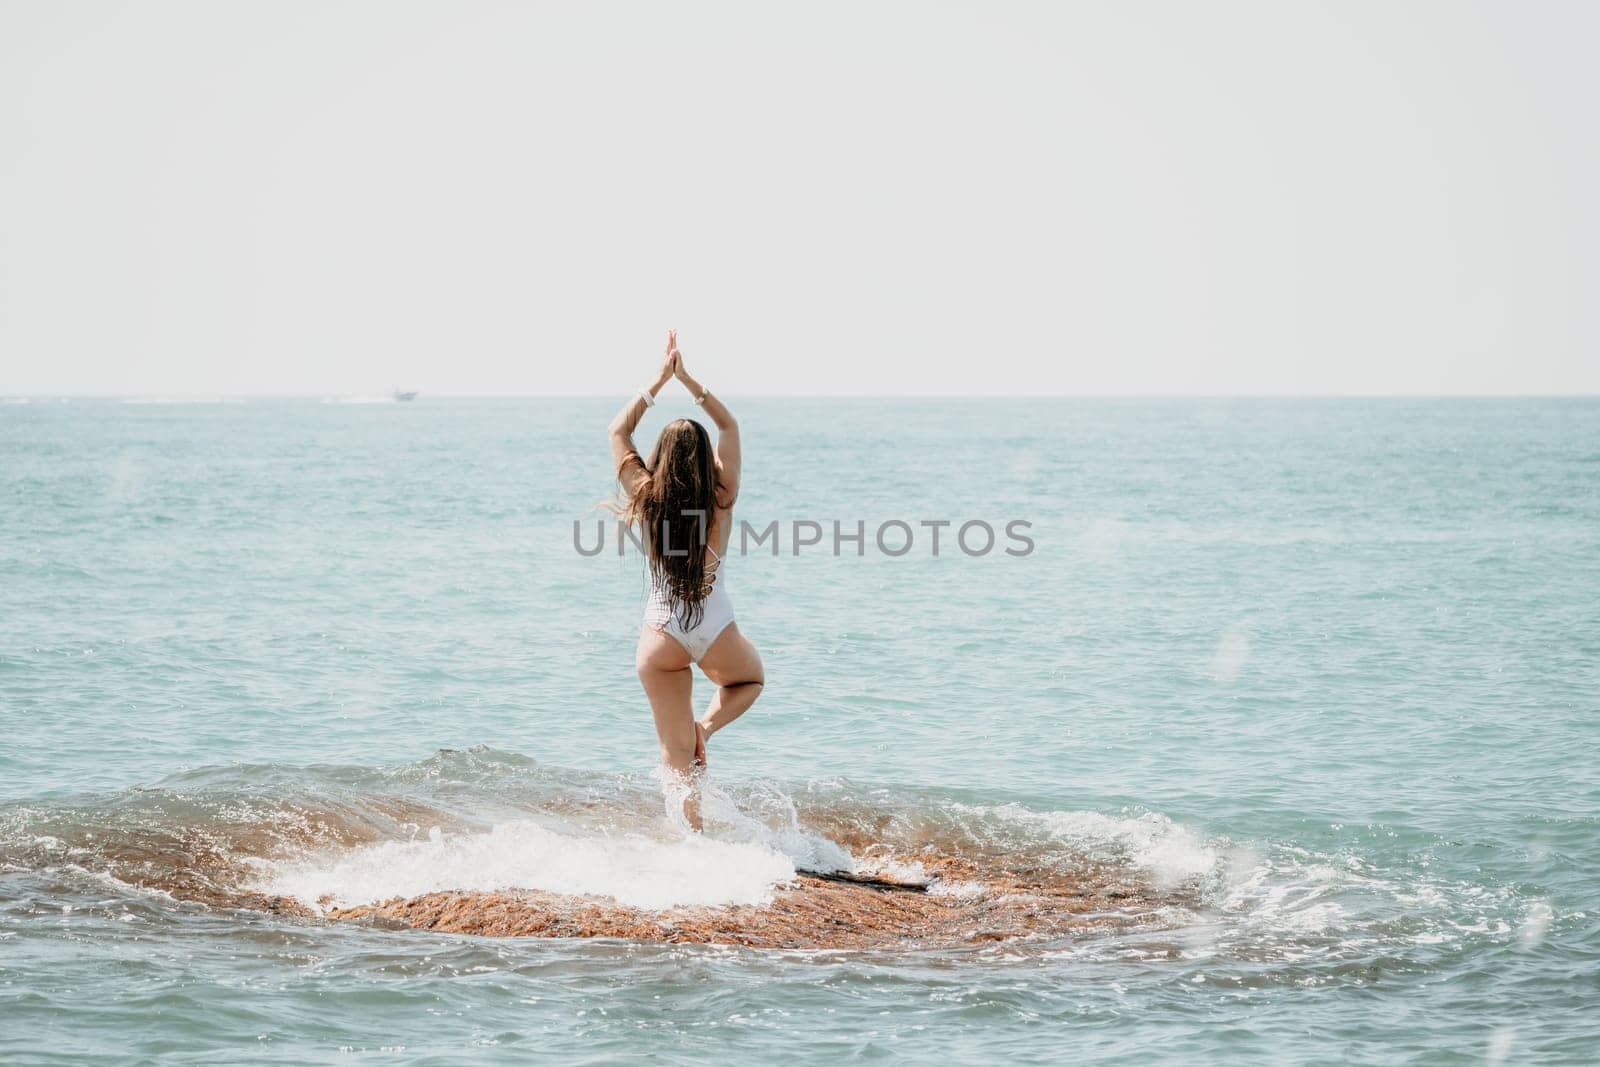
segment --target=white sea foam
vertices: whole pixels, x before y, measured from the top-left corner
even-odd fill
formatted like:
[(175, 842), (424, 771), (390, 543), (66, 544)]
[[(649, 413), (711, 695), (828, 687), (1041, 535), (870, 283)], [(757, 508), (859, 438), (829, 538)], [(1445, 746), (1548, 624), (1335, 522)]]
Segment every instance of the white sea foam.
[(700, 836), (661, 839), (632, 834), (578, 836), (559, 833), (529, 821), (499, 823), (487, 832), (446, 833), (434, 828), (427, 837), (405, 842), (385, 842), (334, 854), (314, 854), (293, 860), (261, 862), (256, 889), (292, 897), (313, 906), (351, 906), (441, 891), (496, 891), (520, 888), (609, 897), (625, 905), (649, 909), (696, 905), (764, 904), (771, 901), (775, 887), (796, 875), (791, 858), (760, 843), (722, 841)]
[(760, 846), (786, 856), (796, 868), (815, 871), (845, 871), (863, 873), (855, 857), (833, 840), (801, 829), (793, 799), (777, 788), (767, 788), (748, 802), (748, 812), (709, 777), (703, 785), (702, 804), (708, 827), (714, 827), (720, 839)]
[(923, 864), (914, 860), (901, 860), (890, 857), (880, 856), (855, 860), (850, 867), (845, 868), (857, 874), (872, 875), (903, 883), (926, 883), (936, 881)]
[(1212, 657), (1211, 670), (1212, 676), (1222, 682), (1232, 682), (1237, 678), (1249, 660), (1251, 652), (1251, 644), (1249, 632), (1239, 627), (1232, 627), (1222, 634)]
[(1554, 918), (1554, 910), (1548, 902), (1543, 900), (1535, 900), (1529, 906), (1518, 928), (1518, 944), (1525, 950), (1535, 948), (1543, 941)]
[[(1459, 887), (1420, 885), (1406, 889), (1348, 865), (1298, 850), (1266, 850), (1207, 838), (1159, 813), (1118, 817), (1090, 811), (1035, 812), (1013, 805), (987, 809), (1016, 822), (1035, 825), (1089, 857), (1124, 862), (1143, 872), (1157, 889), (1199, 885), (1207, 902), (1228, 920), (1222, 923), (1204, 921), (1182, 908), (1168, 919), (1186, 930), (1182, 942), (1187, 956), (1204, 957), (1227, 950), (1242, 939), (1257, 948), (1269, 943), (1287, 955), (1317, 950), (1314, 938), (1338, 932), (1345, 936), (1398, 936), (1421, 942), (1451, 939), (1465, 932), (1444, 917), (1466, 904)], [(1420, 929), (1389, 935), (1376, 931), (1360, 932), (1370, 911), (1382, 912), (1383, 901), (1402, 903), (1411, 914), (1434, 918)], [(1533, 908), (1524, 933), (1539, 936), (1542, 914)]]
[(1218, 850), (1208, 845), (1194, 832), (1158, 812), (1129, 817), (1115, 817), (1089, 811), (1059, 811), (1027, 814), (1043, 823), (1052, 834), (1092, 855), (1114, 854), (1146, 872), (1157, 887), (1167, 888), (1210, 875), (1217, 869), (1222, 857)]

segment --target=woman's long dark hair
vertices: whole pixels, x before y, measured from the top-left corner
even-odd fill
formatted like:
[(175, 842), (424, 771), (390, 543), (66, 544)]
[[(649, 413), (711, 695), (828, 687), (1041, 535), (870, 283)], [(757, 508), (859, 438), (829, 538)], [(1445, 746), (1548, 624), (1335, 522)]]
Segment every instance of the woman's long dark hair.
[(703, 617), (703, 601), (708, 592), (705, 551), (716, 510), (717, 478), (713, 446), (706, 428), (692, 419), (677, 419), (664, 427), (648, 461), (642, 461), (647, 474), (621, 510), (623, 522), (640, 527), (653, 580), (665, 588), (669, 610), (678, 617), (685, 629), (693, 629)]

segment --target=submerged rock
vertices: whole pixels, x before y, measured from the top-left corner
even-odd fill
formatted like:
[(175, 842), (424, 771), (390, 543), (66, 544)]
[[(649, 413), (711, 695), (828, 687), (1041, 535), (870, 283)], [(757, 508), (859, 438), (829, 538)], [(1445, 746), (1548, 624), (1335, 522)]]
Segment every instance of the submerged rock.
[(928, 892), (895, 891), (894, 887), (804, 875), (777, 889), (770, 904), (644, 910), (601, 898), (570, 896), (539, 891), (439, 892), (324, 912), (331, 919), (373, 921), (439, 932), (504, 937), (614, 937), (670, 943), (715, 943), (771, 948), (858, 949), (893, 947), (937, 948), (1025, 937), (1060, 937), (1077, 931), (1133, 925), (1161, 904), (1146, 889), (1102, 869), (1071, 876), (1053, 874), (990, 876), (960, 860), (919, 857), (919, 862), (937, 877)]

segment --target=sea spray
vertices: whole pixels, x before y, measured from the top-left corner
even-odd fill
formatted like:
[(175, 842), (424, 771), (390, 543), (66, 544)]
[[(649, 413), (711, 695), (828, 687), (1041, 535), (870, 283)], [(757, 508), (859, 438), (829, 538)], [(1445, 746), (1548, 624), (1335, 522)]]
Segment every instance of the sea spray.
[(483, 892), (526, 889), (581, 896), (603, 896), (629, 906), (648, 909), (766, 903), (776, 886), (793, 878), (794, 866), (785, 856), (760, 845), (721, 841), (697, 835), (656, 838), (636, 833), (574, 835), (551, 830), (529, 819), (499, 823), (486, 832), (446, 833), (437, 829), (413, 841), (378, 843), (340, 852), (315, 853), (288, 860), (257, 861), (254, 891), (291, 897), (313, 907), (350, 906), (441, 891)]

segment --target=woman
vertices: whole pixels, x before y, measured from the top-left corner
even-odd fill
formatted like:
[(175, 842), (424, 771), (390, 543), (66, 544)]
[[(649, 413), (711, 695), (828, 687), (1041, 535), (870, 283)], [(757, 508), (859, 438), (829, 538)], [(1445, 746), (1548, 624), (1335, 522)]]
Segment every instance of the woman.
[[(640, 527), (652, 583), (636, 654), (636, 670), (651, 705), (665, 768), (688, 787), (682, 808), (687, 821), (697, 832), (702, 826), (695, 786), (706, 761), (706, 741), (750, 708), (765, 684), (760, 654), (735, 623), (724, 571), (740, 474), (740, 441), (737, 423), (726, 407), (686, 373), (674, 331), (669, 331), (665, 358), (655, 382), (626, 403), (609, 427), (612, 457), (624, 498), (623, 521)], [(655, 395), (675, 376), (710, 416), (719, 431), (714, 449), (705, 427), (691, 419), (676, 419), (664, 427), (647, 463), (633, 445), (632, 434)], [(719, 688), (703, 717), (696, 722), (692, 709), (692, 662)]]

